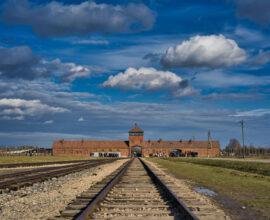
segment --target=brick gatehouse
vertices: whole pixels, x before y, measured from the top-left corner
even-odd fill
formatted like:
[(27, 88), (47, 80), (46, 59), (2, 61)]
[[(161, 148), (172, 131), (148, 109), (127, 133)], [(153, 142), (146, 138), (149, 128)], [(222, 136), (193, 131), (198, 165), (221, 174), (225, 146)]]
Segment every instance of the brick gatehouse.
[(183, 140), (165, 141), (160, 138), (160, 139), (156, 141), (150, 140), (144, 141), (144, 131), (135, 124), (134, 128), (129, 131), (129, 141), (91, 141), (87, 140), (71, 141), (67, 141), (63, 139), (59, 141), (54, 141), (53, 146), (53, 155), (58, 156), (109, 156), (128, 157), (134, 155), (146, 157), (153, 156), (197, 156), (201, 157), (212, 156), (218, 156), (220, 153), (220, 146), (219, 141), (214, 141), (210, 140), (204, 141), (187, 140)]

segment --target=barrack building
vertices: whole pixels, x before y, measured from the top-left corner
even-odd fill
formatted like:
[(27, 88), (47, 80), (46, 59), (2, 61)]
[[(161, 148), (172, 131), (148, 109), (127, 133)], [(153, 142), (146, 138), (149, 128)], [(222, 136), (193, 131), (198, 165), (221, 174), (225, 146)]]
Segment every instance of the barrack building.
[(180, 139), (180, 140), (167, 141), (160, 139), (156, 141), (150, 140), (144, 141), (144, 131), (136, 125), (129, 131), (129, 141), (92, 141), (86, 140), (72, 141), (68, 141), (63, 139), (59, 141), (54, 141), (53, 146), (53, 155), (60, 156), (104, 156), (125, 157), (129, 157), (135, 155), (144, 157), (155, 156), (197, 156), (201, 157), (214, 156), (218, 156), (220, 153), (220, 146), (219, 141), (214, 140), (210, 140), (210, 138), (206, 141), (184, 140)]

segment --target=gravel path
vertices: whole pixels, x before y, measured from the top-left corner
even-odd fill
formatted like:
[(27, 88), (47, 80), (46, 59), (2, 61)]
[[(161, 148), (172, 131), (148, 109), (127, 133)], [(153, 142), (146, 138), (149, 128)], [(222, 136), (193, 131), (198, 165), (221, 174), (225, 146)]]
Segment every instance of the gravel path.
[(72, 201), (78, 195), (115, 170), (127, 160), (119, 160), (112, 163), (103, 165), (61, 177), (52, 179), (41, 183), (37, 183), (30, 187), (16, 191), (7, 192), (0, 195), (0, 220), (31, 219), (45, 219), (59, 215), (60, 211), (65, 209), (68, 203)]

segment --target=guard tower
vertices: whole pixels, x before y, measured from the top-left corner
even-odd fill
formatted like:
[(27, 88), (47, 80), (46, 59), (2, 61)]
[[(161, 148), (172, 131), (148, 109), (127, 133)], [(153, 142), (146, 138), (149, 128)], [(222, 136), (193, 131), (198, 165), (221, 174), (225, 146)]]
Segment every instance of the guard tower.
[(144, 131), (136, 125), (138, 124), (136, 122), (135, 125), (129, 132), (129, 155), (131, 155), (132, 149), (134, 147), (141, 147), (141, 148), (143, 152), (142, 146), (143, 148), (143, 141)]

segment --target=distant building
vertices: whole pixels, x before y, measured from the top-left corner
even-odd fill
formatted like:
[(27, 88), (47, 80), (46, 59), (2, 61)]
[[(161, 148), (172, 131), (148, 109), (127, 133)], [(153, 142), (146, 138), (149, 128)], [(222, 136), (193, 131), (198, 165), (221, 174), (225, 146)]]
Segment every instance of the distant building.
[(59, 141), (55, 141), (53, 144), (53, 155), (60, 156), (108, 156), (119, 157), (140, 156), (146, 157), (153, 156), (197, 156), (201, 157), (212, 156), (218, 156), (220, 153), (220, 146), (219, 141), (200, 141), (190, 140), (186, 141), (182, 140), (164, 141), (161, 138), (157, 141), (150, 140), (144, 141), (144, 131), (135, 124), (134, 128), (129, 131), (129, 141), (90, 141), (86, 140), (74, 141), (67, 141), (63, 139)]

